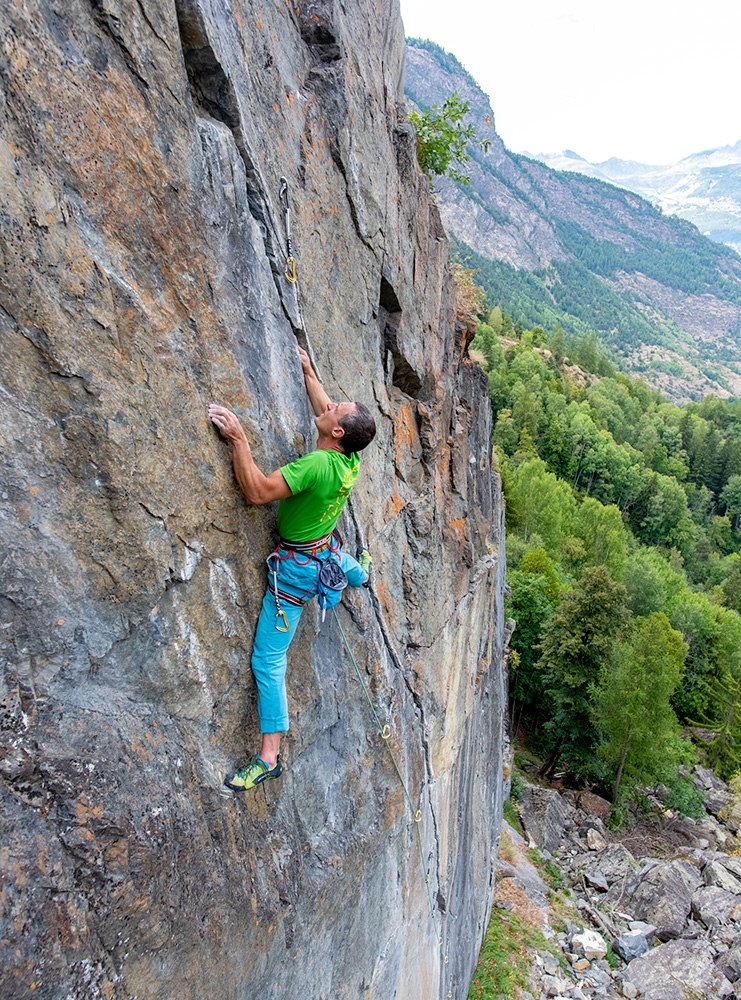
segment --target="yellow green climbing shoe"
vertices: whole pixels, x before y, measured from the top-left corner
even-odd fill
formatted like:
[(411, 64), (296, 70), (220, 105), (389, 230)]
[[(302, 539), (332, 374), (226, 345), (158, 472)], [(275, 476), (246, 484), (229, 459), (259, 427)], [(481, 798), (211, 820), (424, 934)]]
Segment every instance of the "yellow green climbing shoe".
[(257, 754), (254, 762), (237, 771), (227, 775), (224, 782), (225, 786), (234, 791), (243, 791), (253, 788), (260, 783), (266, 780), (279, 777), (283, 771), (280, 753), (274, 767), (270, 768)]

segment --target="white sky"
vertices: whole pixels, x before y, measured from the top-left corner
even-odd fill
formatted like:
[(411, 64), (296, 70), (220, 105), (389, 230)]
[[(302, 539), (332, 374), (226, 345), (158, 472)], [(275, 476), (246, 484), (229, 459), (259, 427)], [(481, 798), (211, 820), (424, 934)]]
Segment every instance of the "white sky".
[(596, 163), (612, 156), (657, 164), (671, 163), (689, 154), (741, 141), (741, 0), (480, 0), (399, 0), (406, 36), (430, 39), (455, 55), (490, 97), (498, 133), (513, 152), (558, 152), (568, 148)]

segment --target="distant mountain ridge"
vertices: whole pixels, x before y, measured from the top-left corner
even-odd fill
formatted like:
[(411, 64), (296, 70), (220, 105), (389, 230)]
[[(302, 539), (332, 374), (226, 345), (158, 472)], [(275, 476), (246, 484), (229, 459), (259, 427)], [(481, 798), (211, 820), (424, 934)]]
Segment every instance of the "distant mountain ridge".
[(406, 97), (420, 108), (442, 103), (455, 90), (468, 102), (479, 136), (491, 140), (487, 153), (471, 146), (470, 185), (460, 185), (443, 178), (436, 179), (437, 198), (445, 227), (478, 272), (477, 278), (495, 302), (530, 326), (540, 323), (547, 331), (559, 323), (574, 333), (598, 332), (625, 370), (643, 377), (678, 403), (714, 392), (722, 396), (741, 395), (741, 258), (731, 248), (708, 240), (690, 222), (665, 214), (638, 195), (586, 174), (554, 170), (539, 161), (508, 151), (492, 126), (493, 114), (488, 98), (456, 58), (429, 41), (407, 40)]
[(613, 183), (637, 193), (659, 206), (668, 214), (676, 214), (694, 223), (703, 234), (718, 242), (726, 243), (741, 254), (741, 140), (735, 144), (693, 154), (673, 164), (658, 166), (613, 157), (600, 163), (590, 162), (569, 149), (561, 153), (535, 154), (533, 158), (542, 161), (554, 169), (578, 172)]

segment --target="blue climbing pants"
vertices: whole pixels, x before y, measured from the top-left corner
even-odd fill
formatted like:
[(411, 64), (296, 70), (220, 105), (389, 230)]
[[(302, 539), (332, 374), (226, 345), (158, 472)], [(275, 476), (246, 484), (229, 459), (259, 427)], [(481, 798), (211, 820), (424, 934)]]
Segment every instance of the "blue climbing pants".
[[(276, 624), (286, 627), (282, 617), (277, 617), (271, 575), (258, 622), (251, 663), (258, 690), (258, 710), (261, 733), (286, 732), (289, 727), (286, 686), (287, 651), (295, 633), (304, 605), (297, 605), (281, 599), (281, 608), (288, 624), (288, 631), (278, 631)], [(319, 563), (325, 561), (332, 553), (331, 547), (327, 546), (316, 551), (314, 556), (278, 548), (277, 553), (280, 558), (272, 563), (278, 568), (278, 590), (307, 602), (317, 594)], [(368, 576), (353, 557), (335, 549), (335, 555), (347, 577), (349, 586), (360, 587)]]

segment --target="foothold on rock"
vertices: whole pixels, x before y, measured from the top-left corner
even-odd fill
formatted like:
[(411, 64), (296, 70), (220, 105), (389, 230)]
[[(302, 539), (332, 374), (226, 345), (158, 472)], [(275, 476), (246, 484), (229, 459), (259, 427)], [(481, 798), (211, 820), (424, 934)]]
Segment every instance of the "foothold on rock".
[(628, 1000), (634, 1000), (638, 995), (638, 989), (632, 982), (625, 980), (622, 985), (622, 995)]

